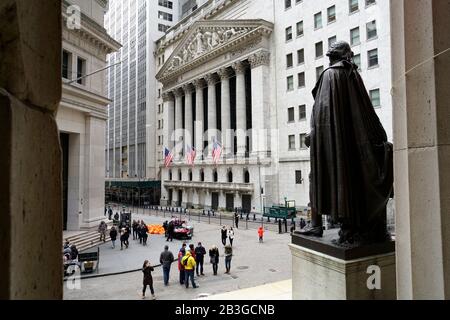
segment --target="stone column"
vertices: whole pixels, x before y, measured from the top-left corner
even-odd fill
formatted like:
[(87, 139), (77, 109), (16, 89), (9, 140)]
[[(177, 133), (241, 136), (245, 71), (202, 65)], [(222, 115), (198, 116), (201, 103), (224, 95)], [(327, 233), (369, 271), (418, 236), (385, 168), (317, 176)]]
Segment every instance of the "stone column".
[(2, 175), (0, 181), (0, 207), (3, 211), (0, 215), (0, 300), (63, 299), (63, 283), (61, 246), (62, 242), (62, 157), (59, 139), (59, 131), (55, 118), (61, 98), (61, 46), (62, 42), (61, 1), (54, 0), (44, 1), (10, 1), (0, 1), (0, 46), (1, 50), (0, 67), (0, 164)]
[[(209, 74), (205, 76), (208, 87), (208, 145), (212, 145), (213, 139), (217, 138), (217, 110), (216, 91), (215, 86), (218, 80), (216, 74)], [(208, 157), (212, 156), (211, 155), (211, 148), (208, 148)]]
[(245, 64), (241, 62), (237, 62), (233, 64), (233, 68), (236, 74), (236, 126), (237, 148), (237, 157), (244, 157), (246, 150), (246, 130), (247, 126), (246, 124), (247, 120), (246, 107), (246, 101), (245, 78)]
[(174, 96), (172, 92), (164, 92), (162, 96), (163, 100), (164, 110), (164, 146), (172, 150), (174, 145), (173, 142), (173, 134), (175, 126), (174, 121), (174, 106), (175, 104), (174, 100)]
[(193, 109), (192, 100), (193, 86), (190, 84), (183, 86), (183, 88), (185, 95), (185, 121), (184, 144), (185, 149), (187, 145), (192, 147), (193, 145), (193, 125), (194, 127), (193, 120)]
[(260, 51), (250, 56), (249, 59), (252, 77), (251, 76), (252, 107), (251, 111), (252, 117), (252, 140), (251, 151), (253, 156), (258, 157), (266, 157), (268, 149), (269, 117), (270, 110), (269, 106), (270, 102), (270, 77), (269, 73), (270, 53), (267, 51)]
[(174, 158), (178, 160), (182, 159), (183, 149), (184, 149), (184, 145), (183, 138), (184, 140), (183, 127), (183, 120), (182, 103), (182, 99), (185, 92), (180, 88), (175, 90), (174, 89), (175, 103), (175, 137)]
[(396, 217), (397, 295), (399, 299), (450, 299), (450, 142), (450, 110), (449, 106), (450, 96), (450, 52), (429, 59), (450, 47), (450, 38), (448, 34), (450, 23), (448, 16), (450, 9), (450, 1), (439, 1), (401, 0), (391, 2), (393, 87), (394, 133), (394, 144)]
[(218, 74), (221, 80), (221, 141), (223, 149), (223, 153), (225, 157), (229, 156), (233, 148), (233, 142), (231, 128), (231, 111), (230, 88), (230, 84), (229, 80), (231, 73), (228, 68), (224, 68), (219, 70)]
[(196, 90), (196, 110), (195, 133), (194, 139), (195, 143), (195, 148), (197, 152), (197, 159), (202, 159), (203, 151), (203, 144), (204, 122), (204, 108), (203, 89), (205, 86), (204, 80), (199, 79), (192, 82)]

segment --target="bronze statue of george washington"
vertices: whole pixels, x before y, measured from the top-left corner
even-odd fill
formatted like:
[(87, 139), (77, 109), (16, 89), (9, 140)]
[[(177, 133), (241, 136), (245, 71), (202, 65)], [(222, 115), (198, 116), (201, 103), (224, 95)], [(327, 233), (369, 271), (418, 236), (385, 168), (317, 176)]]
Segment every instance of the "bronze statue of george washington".
[(386, 205), (393, 192), (393, 145), (387, 141), (387, 136), (377, 115), (361, 78), (353, 61), (353, 54), (347, 42), (337, 42), (331, 46), (327, 54), (330, 60), (330, 67), (323, 72), (313, 91), (315, 101), (311, 121), (311, 132), (306, 142), (310, 149), (311, 164), (310, 185), (310, 200), (312, 219), (310, 227), (302, 230), (300, 234), (319, 237), (323, 236), (322, 215), (331, 216), (333, 222), (340, 225), (339, 238), (334, 241), (340, 244), (360, 245), (386, 241), (390, 238), (387, 231), (386, 214)]

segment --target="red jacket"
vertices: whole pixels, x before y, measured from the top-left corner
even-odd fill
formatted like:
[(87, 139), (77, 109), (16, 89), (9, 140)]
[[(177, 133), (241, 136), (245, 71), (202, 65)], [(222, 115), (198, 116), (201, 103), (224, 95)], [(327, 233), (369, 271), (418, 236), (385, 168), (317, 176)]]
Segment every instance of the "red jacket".
[(264, 229), (263, 228), (259, 228), (258, 231), (259, 238), (260, 237), (262, 237), (264, 233)]
[(182, 252), (180, 251), (178, 254), (178, 267), (179, 271), (185, 270), (184, 269), (184, 265), (182, 265), (181, 261), (183, 257), (184, 256)]

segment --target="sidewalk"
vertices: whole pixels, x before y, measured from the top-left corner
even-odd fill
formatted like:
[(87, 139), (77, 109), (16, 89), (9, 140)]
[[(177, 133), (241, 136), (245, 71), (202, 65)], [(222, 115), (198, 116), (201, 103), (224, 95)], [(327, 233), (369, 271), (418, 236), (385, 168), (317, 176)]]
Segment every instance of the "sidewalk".
[(249, 300), (249, 296), (253, 300), (292, 300), (292, 279), (263, 285), (245, 289), (214, 295), (206, 297), (202, 297), (196, 300)]

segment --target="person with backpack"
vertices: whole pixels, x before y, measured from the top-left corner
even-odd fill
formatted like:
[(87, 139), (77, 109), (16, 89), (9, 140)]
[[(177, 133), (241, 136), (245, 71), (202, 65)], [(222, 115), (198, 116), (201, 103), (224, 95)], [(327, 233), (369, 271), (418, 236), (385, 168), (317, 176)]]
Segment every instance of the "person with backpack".
[(229, 274), (230, 272), (231, 266), (231, 262), (233, 254), (232, 251), (233, 251), (231, 245), (226, 245), (225, 248), (225, 264), (226, 272), (224, 273)]
[[(202, 245), (200, 241), (195, 249), (195, 259), (197, 263), (196, 268), (196, 272), (197, 276), (201, 276), (200, 275), (204, 276), (203, 270), (204, 261), (204, 257), (206, 254), (206, 250)], [(200, 274), (199, 272), (200, 270)]]
[(216, 277), (217, 276), (219, 260), (219, 251), (217, 247), (218, 246), (213, 245), (209, 251), (210, 261), (213, 267), (213, 273)]
[(189, 249), (185, 255), (182, 259), (182, 263), (185, 269), (185, 284), (186, 288), (189, 288), (189, 279), (191, 279), (192, 284), (193, 288), (198, 288), (199, 286), (195, 284), (194, 274), (194, 270), (196, 266), (196, 262), (191, 253)]

